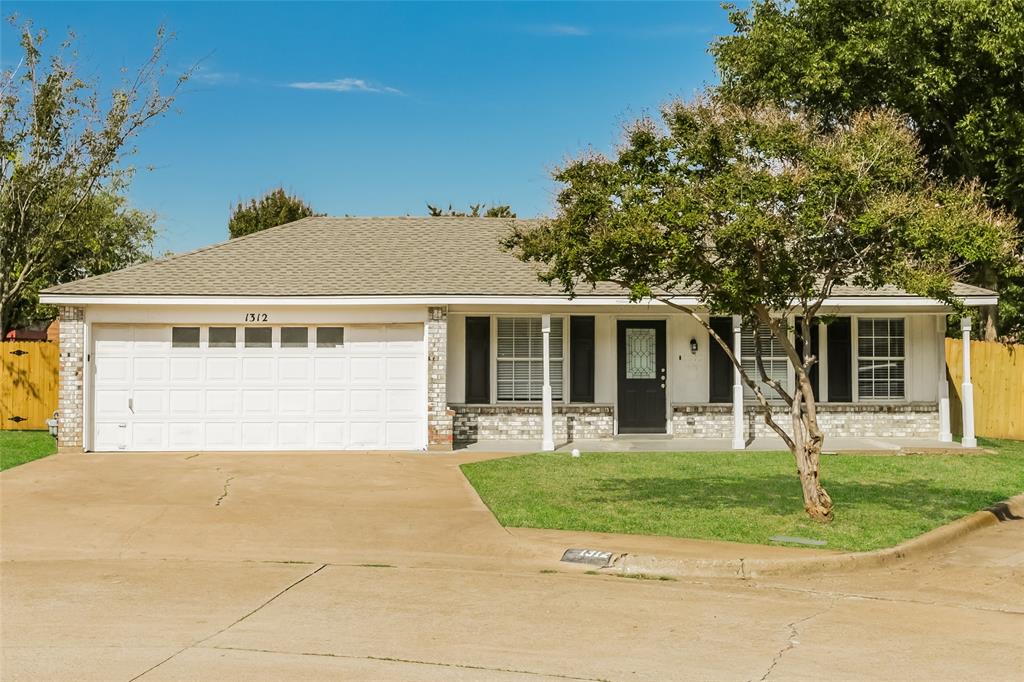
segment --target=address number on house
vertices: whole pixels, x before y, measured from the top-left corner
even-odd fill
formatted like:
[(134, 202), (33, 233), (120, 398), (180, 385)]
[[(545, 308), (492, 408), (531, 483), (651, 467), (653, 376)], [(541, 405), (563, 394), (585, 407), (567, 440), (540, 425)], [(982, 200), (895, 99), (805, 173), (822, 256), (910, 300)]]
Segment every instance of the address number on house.
[(250, 312), (245, 314), (244, 322), (268, 322), (268, 313), (260, 313)]

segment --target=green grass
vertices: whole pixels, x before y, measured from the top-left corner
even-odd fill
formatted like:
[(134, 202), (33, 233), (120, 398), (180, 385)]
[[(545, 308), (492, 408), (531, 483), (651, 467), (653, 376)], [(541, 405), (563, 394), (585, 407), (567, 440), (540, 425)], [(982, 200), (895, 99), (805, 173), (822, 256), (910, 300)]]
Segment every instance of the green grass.
[(0, 471), (37, 459), (56, 453), (56, 441), (47, 431), (0, 431)]
[(587, 453), (575, 460), (566, 453), (542, 453), (464, 464), (461, 469), (500, 522), (506, 526), (685, 537), (768, 544), (770, 536), (783, 535), (825, 540), (828, 549), (867, 550), (894, 545), (965, 515), (1024, 491), (1024, 442), (983, 440), (982, 445), (998, 450), (995, 455), (922, 455), (900, 456), (858, 455), (823, 456), (822, 479), (835, 504), (835, 520), (829, 525), (816, 524), (806, 516), (792, 458), (788, 453), (754, 452), (684, 453)]

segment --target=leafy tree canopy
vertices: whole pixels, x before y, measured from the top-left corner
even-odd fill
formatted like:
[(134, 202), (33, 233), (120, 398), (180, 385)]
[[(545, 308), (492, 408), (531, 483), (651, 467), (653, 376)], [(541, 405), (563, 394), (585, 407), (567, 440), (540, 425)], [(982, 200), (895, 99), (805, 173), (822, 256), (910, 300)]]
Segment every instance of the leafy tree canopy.
[[(734, 34), (718, 39), (711, 48), (722, 76), (721, 93), (745, 106), (762, 102), (797, 105), (830, 126), (845, 122), (861, 110), (888, 107), (908, 115), (923, 147), (929, 170), (950, 178), (981, 179), (994, 203), (1010, 210), (1018, 220), (1018, 233), (1024, 233), (1024, 77), (1024, 3), (1014, 0), (798, 0), (755, 0), (747, 11), (730, 8)], [(1002, 274), (1001, 328), (1006, 333), (1024, 335), (1024, 273), (1019, 264)], [(982, 285), (996, 285), (988, 268), (976, 272), (973, 279)]]
[[(818, 480), (818, 461), (824, 436), (817, 425), (815, 401), (807, 373), (818, 359), (798, 352), (788, 333), (788, 320), (800, 317), (809, 325), (837, 285), (876, 287), (888, 284), (958, 305), (952, 285), (964, 262), (1003, 262), (1014, 249), (1010, 216), (989, 207), (979, 184), (941, 183), (928, 174), (911, 124), (892, 111), (858, 113), (823, 134), (812, 118), (775, 106), (744, 107), (710, 98), (668, 105), (662, 112), (662, 123), (644, 119), (629, 127), (615, 157), (585, 155), (554, 172), (561, 185), (555, 217), (537, 227), (516, 226), (504, 244), (523, 260), (542, 263), (542, 279), (558, 283), (568, 292), (603, 281), (621, 284), (635, 300), (654, 297), (696, 318), (724, 348), (759, 401), (765, 420), (794, 451), (809, 514), (820, 521), (832, 518), (831, 502)], [(758, 377), (746, 372), (700, 311), (678, 304), (678, 295), (694, 296), (711, 313), (739, 315), (751, 329), (768, 327), (798, 374), (797, 390), (792, 394), (765, 375), (757, 352)], [(788, 432), (775, 423), (767, 400), (781, 400), (790, 407), (793, 425)], [(800, 331), (809, 338), (809, 326)]]
[(435, 206), (427, 203), (428, 214), (432, 217), (450, 216), (455, 217), (477, 217), (500, 218), (515, 218), (516, 214), (511, 209), (510, 205), (493, 205), (488, 207), (486, 204), (470, 204), (468, 212), (457, 211), (449, 204), (447, 210)]
[(239, 202), (234, 209), (228, 223), (230, 238), (236, 238), (307, 217), (319, 215), (303, 200), (297, 196), (288, 194), (284, 189), (279, 187), (258, 198), (251, 199), (246, 203)]
[(139, 132), (171, 109), (178, 89), (188, 77), (188, 72), (166, 84), (163, 56), (169, 37), (159, 28), (152, 52), (137, 73), (124, 72), (123, 82), (101, 98), (98, 87), (78, 76), (73, 34), (53, 52), (45, 53), (46, 33), (26, 22), (20, 26), (22, 55), (20, 61), (0, 73), (0, 326), (4, 333), (42, 313), (37, 306), (39, 290), (69, 278), (103, 273), (147, 258), (153, 237), (154, 216), (128, 209), (122, 196), (134, 171), (125, 161), (134, 151), (132, 143)]

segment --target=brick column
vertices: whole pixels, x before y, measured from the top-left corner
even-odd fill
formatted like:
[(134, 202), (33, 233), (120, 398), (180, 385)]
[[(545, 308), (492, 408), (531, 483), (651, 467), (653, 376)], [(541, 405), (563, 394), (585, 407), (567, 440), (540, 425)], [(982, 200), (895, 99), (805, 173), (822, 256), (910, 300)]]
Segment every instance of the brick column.
[(59, 336), (60, 363), (59, 368), (58, 431), (58, 449), (62, 452), (83, 452), (84, 392), (84, 368), (85, 334), (84, 308), (79, 306), (59, 306), (60, 327)]
[(447, 307), (429, 307), (426, 325), (427, 353), (427, 393), (428, 451), (451, 451), (453, 446), (453, 423), (454, 411), (449, 408), (447, 402)]

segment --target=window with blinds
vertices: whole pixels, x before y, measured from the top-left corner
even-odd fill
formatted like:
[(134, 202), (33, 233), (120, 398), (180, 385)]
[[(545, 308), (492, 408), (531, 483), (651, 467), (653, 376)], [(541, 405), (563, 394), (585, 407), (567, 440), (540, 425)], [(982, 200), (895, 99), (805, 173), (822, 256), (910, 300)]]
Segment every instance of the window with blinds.
[[(543, 339), (540, 317), (499, 318), (497, 322), (497, 400), (502, 401), (542, 401), (543, 383)], [(549, 347), (550, 355), (550, 378), (553, 400), (558, 401), (563, 398), (563, 318), (552, 317)]]
[(880, 400), (901, 399), (905, 398), (905, 324), (902, 318), (880, 318), (878, 319), (859, 319), (857, 326), (857, 347), (858, 393), (860, 400)]
[[(787, 387), (790, 368), (789, 362), (784, 350), (772, 334), (770, 328), (765, 325), (761, 325), (758, 330), (761, 347), (761, 358), (766, 373), (770, 378), (779, 382), (783, 387)], [(741, 345), (741, 363), (747, 375), (757, 383), (763, 395), (770, 400), (781, 400), (781, 396), (772, 388), (760, 380), (761, 376), (756, 363), (755, 354), (755, 337), (752, 329), (744, 328), (742, 332)], [(744, 384), (744, 397), (748, 400), (754, 400), (754, 392)]]

